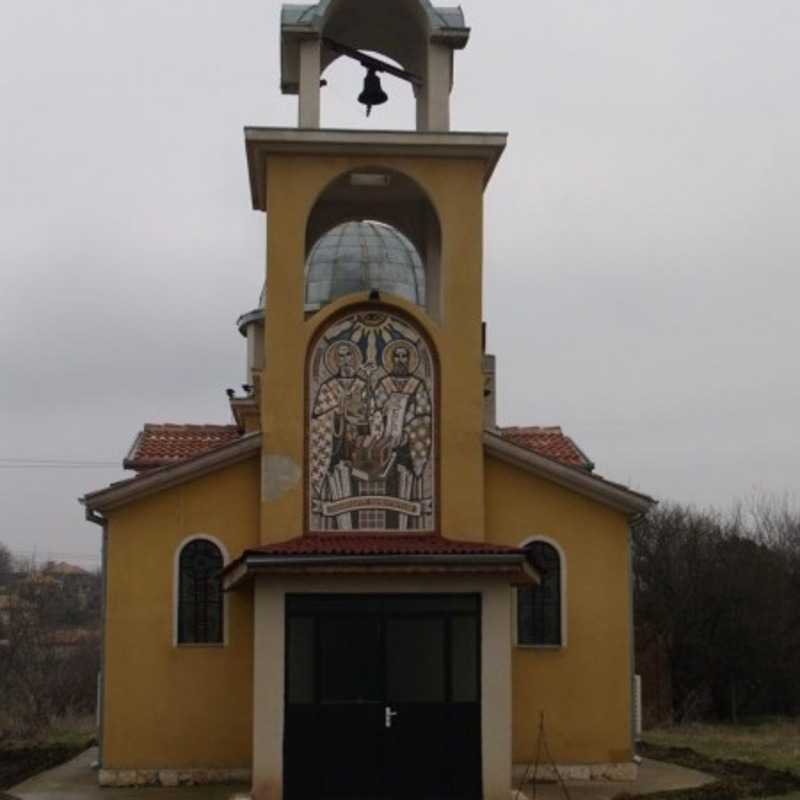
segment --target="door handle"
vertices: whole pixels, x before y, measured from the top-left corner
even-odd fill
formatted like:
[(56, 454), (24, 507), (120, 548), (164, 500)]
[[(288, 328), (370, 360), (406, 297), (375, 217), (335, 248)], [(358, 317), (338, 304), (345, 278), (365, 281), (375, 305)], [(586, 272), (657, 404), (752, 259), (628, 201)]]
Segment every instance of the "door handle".
[(385, 728), (392, 728), (392, 718), (398, 714), (398, 711), (392, 710), (390, 706), (385, 706)]

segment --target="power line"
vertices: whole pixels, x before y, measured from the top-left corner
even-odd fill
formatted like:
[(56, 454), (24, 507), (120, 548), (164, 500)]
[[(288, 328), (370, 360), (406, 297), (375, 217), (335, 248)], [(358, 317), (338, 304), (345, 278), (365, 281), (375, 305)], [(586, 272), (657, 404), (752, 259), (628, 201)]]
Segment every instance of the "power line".
[(13, 465), (0, 463), (0, 469), (14, 470), (15, 469), (37, 469), (41, 470), (54, 469), (58, 470), (81, 469), (109, 469), (113, 465), (83, 464), (69, 464), (61, 465), (53, 464), (49, 465), (45, 464), (17, 464)]
[(63, 464), (80, 463), (102, 465), (116, 465), (119, 461), (104, 461), (96, 459), (87, 459), (83, 458), (73, 459), (53, 458), (31, 457), (14, 458), (10, 457), (0, 457), (0, 462), (15, 463), (65, 463)]
[(101, 562), (100, 556), (85, 554), (67, 554), (44, 550), (33, 552), (29, 552), (10, 550), (12, 556), (19, 563), (25, 563), (29, 562), (39, 564), (56, 561), (65, 561), (72, 563), (83, 564), (90, 567), (95, 567), (100, 566)]
[(39, 547), (31, 549), (25, 549), (9, 547), (10, 552), (14, 555), (31, 555), (40, 556), (44, 554), (55, 557), (64, 558), (85, 558), (96, 559), (100, 556), (96, 553), (57, 551), (44, 547)]
[(96, 468), (121, 467), (120, 461), (105, 461), (86, 459), (33, 458), (10, 458), (0, 457), (0, 469), (73, 469)]

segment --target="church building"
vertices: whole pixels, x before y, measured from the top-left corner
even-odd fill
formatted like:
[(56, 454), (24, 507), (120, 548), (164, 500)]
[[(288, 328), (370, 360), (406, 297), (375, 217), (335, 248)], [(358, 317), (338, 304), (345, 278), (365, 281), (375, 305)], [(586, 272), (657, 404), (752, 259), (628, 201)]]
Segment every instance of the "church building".
[[(315, 5), (286, 5), (281, 12), (281, 89), (298, 97), (298, 127), (244, 129), (252, 206), (266, 216), (266, 281), (257, 306), (237, 319), (248, 357), (242, 393), (230, 391), (231, 425), (145, 424), (123, 462), (136, 475), (82, 497), (88, 519), (102, 526), (105, 587), (99, 780), (109, 786), (250, 781), (255, 800), (359, 799), (504, 800), (536, 756), (542, 725), (554, 760), (566, 778), (634, 778), (630, 524), (654, 503), (650, 498), (599, 476), (583, 451), (557, 427), (498, 427), (495, 417), (495, 359), (485, 352), (482, 308), (483, 194), (507, 142), (505, 133), (450, 131), (449, 109), (455, 51), (465, 47), (470, 34), (460, 8), (434, 8), (428, 0), (321, 0)], [(389, 74), (411, 83), (416, 101), (416, 131), (321, 129), (320, 94), (324, 70), (337, 58), (356, 59), (366, 70), (360, 101), (370, 110), (386, 101), (380, 77)]]

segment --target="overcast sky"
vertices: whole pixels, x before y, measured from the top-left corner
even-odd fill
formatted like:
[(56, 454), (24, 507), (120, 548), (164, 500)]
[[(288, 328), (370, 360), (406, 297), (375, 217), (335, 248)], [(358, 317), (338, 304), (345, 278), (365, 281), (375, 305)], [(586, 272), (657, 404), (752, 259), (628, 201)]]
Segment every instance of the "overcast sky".
[[(800, 153), (800, 4), (795, 0), (494, 0), (462, 4), (473, 35), (466, 50), (456, 54), (453, 129), (510, 131), (509, 145), (486, 194), (485, 307), (490, 349), (498, 355), (500, 424), (561, 424), (608, 476), (661, 498), (722, 507), (757, 490), (796, 495), (800, 481), (798, 342), (800, 338)], [(279, 95), (278, 3), (261, 0), (2, 0), (0, 18), (0, 537), (15, 553), (60, 558), (89, 566), (97, 559), (100, 529), (84, 521), (77, 497), (125, 475), (116, 466), (20, 466), (16, 459), (119, 463), (143, 422), (229, 422), (225, 390), (244, 379), (244, 344), (233, 322), (256, 304), (264, 272), (264, 218), (250, 207), (242, 129), (246, 125), (295, 125), (296, 99)], [(362, 127), (361, 70), (340, 60), (325, 74), (323, 126)], [(388, 77), (389, 105), (374, 109), (370, 127), (410, 128), (414, 116), (408, 86)]]

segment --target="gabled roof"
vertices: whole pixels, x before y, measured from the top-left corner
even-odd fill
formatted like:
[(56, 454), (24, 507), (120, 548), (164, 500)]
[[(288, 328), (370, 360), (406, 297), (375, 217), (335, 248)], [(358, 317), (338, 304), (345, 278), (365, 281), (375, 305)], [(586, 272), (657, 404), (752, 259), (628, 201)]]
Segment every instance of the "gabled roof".
[[(123, 463), (124, 468), (140, 471), (179, 463), (238, 439), (242, 435), (237, 425), (199, 425), (167, 423), (163, 424), (147, 423), (137, 436)], [(568, 465), (582, 468), (591, 471), (593, 464), (570, 437), (566, 436), (558, 426), (542, 427), (538, 426), (516, 427), (517, 426), (496, 429), (502, 437), (518, 445)]]
[(635, 491), (622, 484), (610, 481), (600, 476), (541, 454), (506, 439), (497, 433), (486, 430), (483, 435), (484, 449), (486, 453), (500, 460), (556, 483), (596, 501), (612, 507), (631, 516), (636, 516), (649, 510), (656, 502), (652, 497)]
[[(109, 486), (87, 494), (79, 501), (86, 506), (88, 514), (95, 511), (104, 512), (126, 504), (139, 498), (173, 486), (182, 484), (219, 469), (254, 457), (260, 452), (262, 439), (260, 431), (243, 435), (232, 441), (205, 451), (176, 463), (169, 463), (164, 466), (147, 470), (131, 478), (113, 483)], [(94, 521), (100, 521), (95, 517), (89, 517)]]
[[(574, 452), (569, 446), (570, 440), (562, 434), (561, 439), (546, 437), (546, 446), (539, 437), (509, 437), (501, 429), (497, 432), (485, 431), (483, 436), (484, 450), (488, 455), (537, 475), (632, 516), (646, 512), (656, 502), (653, 498), (589, 472), (587, 467), (574, 464), (576, 450), (584, 460), (584, 464), (590, 463), (573, 442)], [(110, 510), (144, 496), (187, 481), (254, 456), (261, 451), (261, 432), (240, 435), (236, 426), (195, 426), (193, 427), (226, 429), (231, 433), (236, 430), (236, 437), (220, 445), (213, 437), (187, 437), (180, 439), (185, 451), (194, 450), (194, 454), (179, 460), (164, 457), (163, 466), (148, 469), (133, 478), (115, 483), (104, 489), (89, 493), (80, 500), (89, 512)], [(189, 426), (148, 426), (158, 428), (159, 436), (169, 437), (170, 433)], [(527, 441), (529, 445), (522, 445), (518, 441)]]
[(538, 426), (512, 427), (497, 427), (496, 432), (505, 439), (520, 446), (568, 465), (582, 468), (590, 472), (594, 469), (594, 464), (576, 444), (571, 438), (563, 434), (561, 427), (555, 426), (542, 427)]
[(182, 462), (190, 458), (236, 440), (242, 435), (236, 425), (160, 424), (147, 423), (137, 436), (123, 463), (124, 469), (144, 470)]

